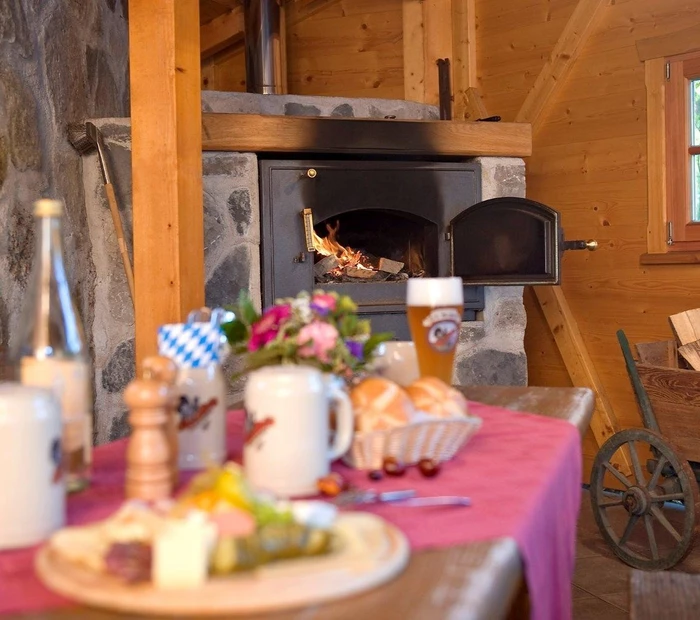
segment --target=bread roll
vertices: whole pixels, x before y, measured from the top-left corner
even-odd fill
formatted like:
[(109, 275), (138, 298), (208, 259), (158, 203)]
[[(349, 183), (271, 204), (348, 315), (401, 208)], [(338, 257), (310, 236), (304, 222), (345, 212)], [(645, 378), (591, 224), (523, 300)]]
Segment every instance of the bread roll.
[(415, 408), (405, 390), (395, 383), (383, 378), (373, 377), (364, 380), (351, 391), (350, 396), (355, 416), (355, 429), (361, 433), (389, 429), (409, 423), (415, 413)]
[(439, 418), (449, 418), (468, 416), (467, 401), (462, 393), (435, 377), (424, 377), (419, 379), (406, 388), (406, 390), (416, 409)]

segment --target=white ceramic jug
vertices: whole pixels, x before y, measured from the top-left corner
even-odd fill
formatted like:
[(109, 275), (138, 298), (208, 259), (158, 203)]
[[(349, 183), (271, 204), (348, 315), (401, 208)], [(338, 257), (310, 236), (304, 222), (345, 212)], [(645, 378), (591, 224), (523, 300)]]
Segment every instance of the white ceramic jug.
[(65, 487), (61, 463), (61, 438), (62, 428), (60, 404), (50, 390), (13, 383), (0, 383), (0, 550), (35, 545), (65, 524)]
[[(326, 381), (318, 370), (306, 366), (285, 365), (266, 367), (251, 373), (245, 388), (246, 425), (243, 461), (246, 475), (256, 489), (273, 493), (280, 497), (295, 497), (317, 494), (317, 480), (328, 474), (331, 461), (343, 455), (349, 449), (354, 433), (354, 423), (352, 407), (348, 396), (336, 382)], [(335, 404), (336, 430), (332, 446), (329, 445), (329, 420), (331, 403)]]

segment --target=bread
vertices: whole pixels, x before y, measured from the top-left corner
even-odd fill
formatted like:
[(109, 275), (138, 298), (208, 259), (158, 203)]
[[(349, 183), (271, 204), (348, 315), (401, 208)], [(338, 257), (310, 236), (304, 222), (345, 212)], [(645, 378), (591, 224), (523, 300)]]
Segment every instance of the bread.
[(372, 377), (364, 380), (351, 390), (350, 396), (355, 416), (355, 429), (362, 433), (389, 429), (409, 423), (415, 414), (415, 408), (405, 390), (395, 383), (387, 379), (376, 377)]
[(468, 415), (467, 402), (466, 398), (457, 390), (435, 377), (424, 377), (417, 380), (405, 389), (416, 409), (438, 418), (448, 418), (463, 417)]

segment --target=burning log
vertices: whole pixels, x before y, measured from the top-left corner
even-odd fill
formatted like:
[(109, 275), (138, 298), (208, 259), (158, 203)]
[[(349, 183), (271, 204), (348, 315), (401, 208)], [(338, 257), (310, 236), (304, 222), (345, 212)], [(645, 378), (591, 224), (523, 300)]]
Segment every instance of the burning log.
[(385, 272), (392, 274), (398, 274), (404, 267), (404, 263), (385, 258), (380, 258), (378, 263), (377, 270)]
[(314, 273), (316, 277), (319, 277), (338, 267), (339, 261), (335, 255), (326, 256), (314, 265)]
[(357, 268), (353, 267), (348, 267), (345, 271), (345, 273), (348, 277), (369, 280), (367, 279), (373, 279), (377, 274), (377, 272), (372, 270), (362, 269)]

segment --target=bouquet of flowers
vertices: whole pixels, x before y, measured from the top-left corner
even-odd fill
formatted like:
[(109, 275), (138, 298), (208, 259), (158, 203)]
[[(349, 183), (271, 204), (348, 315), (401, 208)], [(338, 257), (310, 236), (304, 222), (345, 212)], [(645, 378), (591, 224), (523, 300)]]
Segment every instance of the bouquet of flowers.
[(370, 321), (359, 319), (356, 304), (347, 296), (317, 290), (312, 293), (302, 292), (294, 298), (280, 299), (260, 315), (255, 308), (246, 292), (242, 292), (236, 305), (231, 307), (236, 317), (234, 321), (221, 325), (226, 337), (234, 352), (245, 356), (247, 372), (264, 366), (291, 363), (313, 366), (324, 372), (334, 373), (346, 379), (363, 370), (373, 357), (379, 344), (392, 338), (390, 333), (371, 334)]

